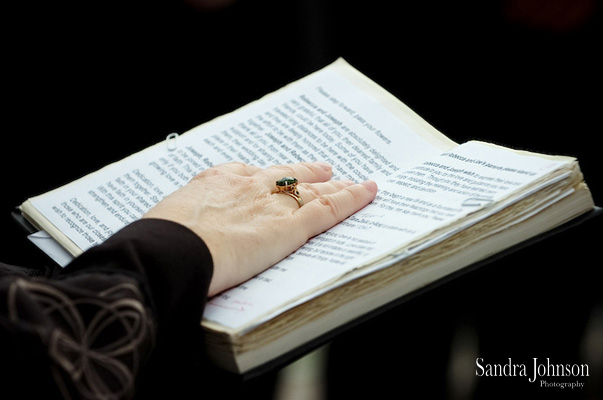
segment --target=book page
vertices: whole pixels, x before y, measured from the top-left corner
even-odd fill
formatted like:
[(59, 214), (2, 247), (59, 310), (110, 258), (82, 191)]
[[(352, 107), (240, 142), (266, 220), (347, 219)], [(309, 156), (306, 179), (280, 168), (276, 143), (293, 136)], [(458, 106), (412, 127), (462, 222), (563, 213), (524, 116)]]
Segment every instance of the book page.
[[(390, 265), (393, 254), (398, 260), (408, 255), (421, 241), (439, 231), (440, 235), (431, 239), (431, 244), (443, 239), (448, 234), (474, 222), (473, 215), (483, 218), (533, 191), (555, 182), (560, 177), (553, 177), (535, 185), (539, 180), (568, 163), (567, 159), (549, 159), (531, 155), (522, 155), (510, 150), (477, 142), (469, 142), (431, 158), (411, 168), (399, 172), (381, 181), (379, 194), (373, 203), (325, 233), (314, 238), (286, 259), (251, 280), (212, 299), (206, 307), (205, 318), (231, 328), (252, 327), (300, 303), (321, 293), (323, 288), (332, 287), (338, 280), (356, 269), (367, 268), (363, 273), (383, 267), (377, 260), (387, 254), (386, 264)], [(468, 220), (459, 227), (457, 222), (464, 218)], [(485, 211), (480, 217), (479, 211)]]
[[(40, 226), (54, 236), (74, 255), (100, 243), (127, 224), (137, 219), (164, 197), (185, 184), (200, 171), (217, 164), (232, 161), (241, 161), (261, 167), (303, 161), (325, 161), (334, 165), (334, 177), (362, 181), (370, 178), (378, 181), (455, 145), (438, 132), (418, 133), (408, 126), (422, 120), (410, 114), (403, 104), (392, 99), (390, 95), (340, 60), (330, 66), (238, 110), (193, 129), (175, 140), (158, 144), (63, 187), (33, 199), (24, 205), (24, 213), (42, 215)], [(404, 111), (405, 121), (393, 111), (397, 106)], [(350, 79), (362, 82), (362, 91)]]

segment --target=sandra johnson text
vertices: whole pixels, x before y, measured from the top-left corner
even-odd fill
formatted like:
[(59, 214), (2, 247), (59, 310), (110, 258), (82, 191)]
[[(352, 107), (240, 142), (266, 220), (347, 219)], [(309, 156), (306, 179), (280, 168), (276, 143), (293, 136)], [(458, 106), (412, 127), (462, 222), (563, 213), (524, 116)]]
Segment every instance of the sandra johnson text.
[(546, 358), (546, 363), (540, 363), (537, 358), (533, 358), (532, 367), (528, 376), (528, 367), (524, 364), (516, 364), (512, 363), (512, 359), (508, 357), (508, 362), (504, 364), (491, 364), (485, 363), (483, 358), (476, 358), (476, 376), (506, 376), (526, 376), (531, 383), (536, 381), (537, 377), (589, 377), (589, 366), (586, 364), (557, 364), (551, 363), (549, 358)]

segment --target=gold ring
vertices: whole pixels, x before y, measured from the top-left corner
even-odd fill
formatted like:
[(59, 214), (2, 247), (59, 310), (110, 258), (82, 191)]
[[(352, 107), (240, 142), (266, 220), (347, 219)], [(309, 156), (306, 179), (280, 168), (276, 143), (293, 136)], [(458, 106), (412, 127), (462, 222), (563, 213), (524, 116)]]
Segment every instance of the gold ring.
[(277, 193), (285, 194), (293, 198), (297, 201), (299, 207), (301, 207), (305, 204), (301, 197), (297, 188), (298, 180), (293, 177), (284, 177), (276, 182)]
[(300, 195), (297, 193), (282, 191), (277, 193), (285, 194), (293, 198), (297, 201), (299, 207), (302, 207), (304, 204), (304, 202)]

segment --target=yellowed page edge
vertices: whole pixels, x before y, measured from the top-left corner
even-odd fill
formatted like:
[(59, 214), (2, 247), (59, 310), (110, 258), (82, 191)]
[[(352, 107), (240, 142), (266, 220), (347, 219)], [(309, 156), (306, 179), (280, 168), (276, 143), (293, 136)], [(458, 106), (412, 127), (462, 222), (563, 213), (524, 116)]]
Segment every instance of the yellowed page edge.
[(70, 239), (33, 206), (29, 200), (26, 200), (20, 207), (21, 212), (25, 218), (37, 227), (45, 231), (53, 238), (72, 255), (75, 257), (79, 256), (83, 251)]

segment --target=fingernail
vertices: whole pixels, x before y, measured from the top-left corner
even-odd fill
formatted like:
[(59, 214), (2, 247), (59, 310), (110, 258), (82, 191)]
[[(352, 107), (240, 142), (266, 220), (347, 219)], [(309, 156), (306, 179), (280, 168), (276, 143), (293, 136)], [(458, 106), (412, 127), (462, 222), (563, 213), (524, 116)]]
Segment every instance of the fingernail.
[(377, 192), (378, 188), (376, 182), (375, 182), (371, 180), (368, 180), (361, 183), (361, 185), (365, 186), (369, 191), (373, 192)]
[(320, 161), (315, 163), (320, 166), (324, 171), (330, 171), (332, 170), (332, 166), (329, 164), (325, 162)]

